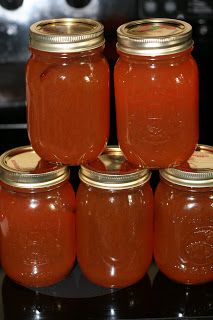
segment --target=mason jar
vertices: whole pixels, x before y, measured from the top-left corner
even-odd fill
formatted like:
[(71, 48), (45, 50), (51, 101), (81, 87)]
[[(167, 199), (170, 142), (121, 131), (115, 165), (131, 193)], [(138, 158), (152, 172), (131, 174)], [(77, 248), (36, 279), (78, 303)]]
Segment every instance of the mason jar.
[(5, 272), (13, 281), (24, 286), (31, 287), (41, 287), (53, 284), (64, 278), (69, 272), (73, 266), (76, 254), (75, 233), (75, 198), (73, 189), (69, 182), (69, 171), (68, 167), (57, 164), (48, 163), (42, 160), (35, 152), (30, 145), (13, 149), (6, 152), (0, 157), (0, 171), (1, 187), (0, 191), (1, 239), (1, 263)]
[(34, 23), (30, 28), (30, 41), (29, 45), (31, 53), (26, 70), (26, 90), (28, 129), (30, 141), (34, 149), (44, 160), (71, 165), (78, 165), (87, 161), (95, 160), (105, 147), (109, 133), (109, 68), (103, 53), (104, 44), (103, 25), (95, 20), (79, 18), (68, 18), (64, 19), (57, 19), (45, 20)]
[(115, 88), (116, 111), (118, 142), (124, 154), (129, 161), (135, 164), (154, 169), (176, 166), (184, 162), (192, 155), (198, 141), (198, 74), (197, 65), (191, 54), (193, 48), (192, 27), (184, 21), (164, 18), (154, 18), (129, 22), (120, 26), (117, 31), (117, 49), (119, 56), (115, 68), (114, 76)]
[(97, 160), (89, 163), (81, 167), (79, 174), (81, 181), (77, 193), (76, 225), (77, 239), (77, 257), (81, 270), (88, 279), (101, 286), (113, 288), (125, 287), (134, 283), (141, 279), (147, 271), (152, 260), (153, 244), (153, 194), (149, 183), (150, 175), (149, 170), (140, 168), (127, 162), (121, 151), (118, 147), (108, 147)]
[(173, 168), (165, 169), (160, 171), (161, 179), (155, 194), (155, 234), (154, 255), (159, 268), (166, 276), (175, 281), (187, 284), (200, 284), (213, 280), (213, 147), (200, 145), (196, 150), (188, 161), (177, 168)]

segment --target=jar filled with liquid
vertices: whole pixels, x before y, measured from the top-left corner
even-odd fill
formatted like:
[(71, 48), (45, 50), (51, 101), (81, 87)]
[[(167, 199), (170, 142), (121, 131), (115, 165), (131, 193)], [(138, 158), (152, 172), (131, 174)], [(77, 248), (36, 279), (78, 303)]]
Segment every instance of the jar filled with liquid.
[(74, 262), (76, 253), (75, 234), (75, 218), (74, 214), (75, 206), (75, 198), (73, 189), (69, 182), (69, 171), (68, 167), (55, 164), (51, 164), (44, 161), (35, 153), (31, 146), (26, 146), (13, 149), (6, 152), (0, 157), (0, 176), (1, 180), (0, 199), (1, 229), (1, 263), (5, 272), (13, 281), (24, 286), (31, 287), (38, 287), (51, 285), (61, 280), (68, 274), (72, 267)]
[(191, 26), (187, 22), (171, 19), (146, 19), (130, 22), (120, 26), (117, 31), (118, 40), (117, 47), (119, 58), (116, 64), (114, 74), (118, 141), (123, 153), (130, 162), (150, 168), (165, 168), (178, 165), (186, 160), (192, 155), (198, 141), (198, 72), (196, 63), (191, 54), (193, 46)]
[(81, 180), (77, 193), (76, 229), (77, 235), (77, 258), (81, 269), (88, 279), (97, 284), (106, 287), (124, 287), (133, 284), (142, 278), (147, 271), (152, 260), (153, 242), (153, 194), (149, 183), (150, 173), (147, 169), (141, 169), (127, 162), (119, 148), (115, 147), (108, 147), (100, 157), (95, 161), (81, 167), (79, 175)]
[(166, 276), (175, 281), (187, 284), (198, 284), (207, 282), (213, 280), (213, 147), (200, 145), (187, 162), (176, 168), (165, 169), (160, 171), (161, 179), (155, 194), (155, 234), (154, 255), (159, 268)]
[(28, 124), (29, 138), (34, 149), (44, 160), (71, 165), (75, 165), (96, 159), (103, 150), (108, 140), (109, 128), (109, 74), (108, 65), (103, 54), (104, 43), (103, 28), (102, 24), (96, 21), (88, 19), (82, 19), (66, 18), (40, 21), (33, 24), (30, 28), (30, 45), (31, 56), (27, 64), (26, 73), (26, 89)]

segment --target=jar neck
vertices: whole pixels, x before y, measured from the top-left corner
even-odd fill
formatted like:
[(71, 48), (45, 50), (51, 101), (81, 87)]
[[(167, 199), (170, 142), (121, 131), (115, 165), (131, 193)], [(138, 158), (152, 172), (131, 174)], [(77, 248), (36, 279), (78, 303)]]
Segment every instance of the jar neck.
[(44, 193), (49, 192), (55, 189), (62, 187), (69, 182), (68, 181), (69, 178), (65, 179), (67, 180), (62, 181), (62, 182), (55, 185), (41, 188), (23, 188), (11, 186), (2, 182), (1, 181), (0, 187), (5, 190), (10, 192), (21, 193), (33, 194), (40, 193)]
[(213, 187), (200, 187), (188, 186), (184, 186), (173, 183), (165, 179), (161, 176), (160, 178), (161, 182), (165, 183), (167, 185), (172, 188), (173, 188), (186, 192), (195, 192), (193, 193), (200, 192), (198, 193), (203, 192), (209, 192), (213, 191)]
[(95, 49), (88, 50), (80, 52), (50, 52), (42, 51), (32, 48), (30, 48), (30, 49), (32, 56), (43, 60), (62, 59), (76, 59), (90, 56), (98, 55), (102, 54), (104, 47), (105, 46), (102, 46)]
[(116, 193), (122, 192), (126, 192), (131, 191), (129, 190), (135, 191), (139, 189), (144, 188), (150, 184), (149, 181), (150, 179), (147, 180), (147, 181), (143, 183), (137, 184), (130, 186), (123, 186), (113, 187), (102, 186), (95, 184), (86, 182), (82, 180), (81, 181), (82, 184), (91, 189), (97, 190), (101, 190), (107, 192), (113, 193), (118, 192)]
[(128, 54), (117, 49), (117, 51), (119, 55), (119, 57), (127, 62), (140, 63), (165, 63), (173, 61), (176, 62), (181, 62), (188, 58), (191, 54), (193, 48), (187, 48), (189, 49), (180, 52), (166, 55), (154, 56), (146, 56), (138, 55)]

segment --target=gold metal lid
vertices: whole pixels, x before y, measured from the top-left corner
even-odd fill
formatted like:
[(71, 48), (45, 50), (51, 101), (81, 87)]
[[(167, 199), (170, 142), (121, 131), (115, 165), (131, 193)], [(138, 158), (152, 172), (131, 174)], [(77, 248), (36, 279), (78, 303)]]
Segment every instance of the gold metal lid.
[(59, 52), (63, 53), (68, 52), (79, 52), (94, 49), (103, 45), (105, 41), (104, 38), (104, 29), (103, 25), (99, 22), (91, 19), (79, 18), (64, 18), (60, 19), (55, 19), (38, 21), (30, 26), (30, 40), (29, 47), (43, 51), (52, 52)]
[(163, 178), (175, 184), (183, 186), (192, 187), (213, 187), (213, 147), (204, 145), (198, 145), (195, 151), (192, 155), (187, 162), (181, 165), (176, 168), (172, 168), (164, 169), (160, 170), (160, 173)]
[(0, 178), (2, 182), (8, 185), (18, 188), (32, 189), (37, 188), (44, 188), (56, 185), (66, 180), (69, 176), (69, 171), (68, 167), (63, 165), (50, 163), (43, 160), (35, 153), (31, 146), (24, 146), (9, 150), (2, 154), (0, 158)]
[(183, 51), (193, 46), (192, 33), (192, 29), (191, 25), (184, 21), (172, 19), (164, 18), (153, 18), (149, 19), (138, 20), (126, 23), (120, 26), (117, 30), (117, 41), (118, 39), (117, 48), (121, 51), (130, 54), (134, 55), (149, 56), (153, 56), (166, 55)]
[(145, 184), (150, 178), (151, 174), (148, 169), (142, 169), (128, 162), (124, 156), (120, 148), (116, 146), (108, 146), (105, 150), (98, 158), (98, 159), (94, 161), (81, 166), (79, 172), (79, 176), (82, 181), (87, 184), (98, 188), (115, 190), (133, 188)]

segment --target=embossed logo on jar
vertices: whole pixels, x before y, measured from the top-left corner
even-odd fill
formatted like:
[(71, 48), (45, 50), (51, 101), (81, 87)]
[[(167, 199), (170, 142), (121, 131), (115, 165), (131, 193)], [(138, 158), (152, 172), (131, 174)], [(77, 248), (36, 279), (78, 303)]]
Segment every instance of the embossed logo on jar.
[[(142, 141), (151, 144), (164, 144), (170, 141), (171, 139), (169, 132), (175, 131), (177, 136), (181, 129), (182, 123), (180, 119), (180, 114), (176, 112), (175, 115), (176, 118), (175, 121), (171, 118), (167, 120), (165, 125), (165, 117), (161, 116), (149, 114), (144, 114), (142, 119), (138, 116), (132, 114), (128, 123), (131, 130), (128, 135), (133, 135), (136, 140), (136, 143), (140, 143)], [(133, 124), (138, 123), (138, 126)], [(140, 123), (139, 121), (140, 118)]]
[(150, 83), (149, 90), (144, 90), (141, 94), (141, 87), (139, 91), (133, 86), (127, 99), (128, 111), (126, 115), (128, 122), (128, 138), (134, 140), (134, 143), (142, 144), (140, 142), (156, 145), (170, 144), (173, 143), (176, 136), (182, 136), (184, 129), (189, 124), (186, 124), (186, 112), (183, 107), (184, 103), (180, 88), (177, 89), (177, 78), (178, 80), (178, 87), (181, 87), (181, 77), (177, 75), (176, 77), (169, 81), (165, 81), (164, 86), (154, 73), (149, 72), (148, 79)]
[(194, 264), (199, 265), (206, 265), (213, 264), (213, 228), (211, 227), (197, 227), (193, 230), (183, 238), (182, 245), (181, 244), (182, 251), (181, 249), (182, 254), (186, 260)]

